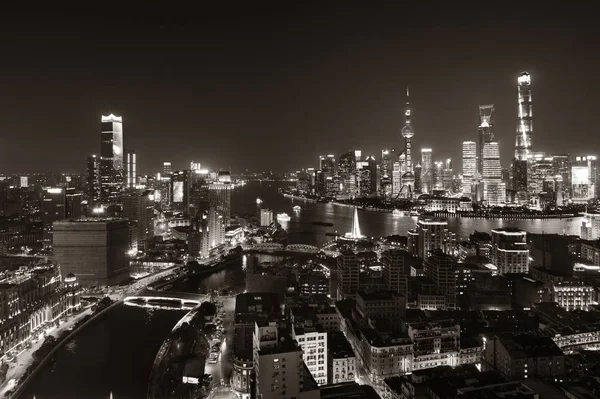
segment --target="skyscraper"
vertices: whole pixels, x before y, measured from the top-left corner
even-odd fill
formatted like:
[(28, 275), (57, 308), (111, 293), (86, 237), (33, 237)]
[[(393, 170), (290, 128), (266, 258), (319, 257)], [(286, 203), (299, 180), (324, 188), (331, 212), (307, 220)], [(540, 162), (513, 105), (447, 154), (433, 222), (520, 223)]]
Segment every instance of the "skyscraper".
[(518, 123), (515, 150), (515, 159), (523, 161), (527, 160), (528, 156), (532, 149), (533, 128), (532, 123), (532, 107), (531, 84), (531, 79), (529, 73), (523, 71), (518, 78)]
[(126, 150), (126, 165), (125, 169), (126, 173), (126, 188), (130, 189), (134, 188), (137, 184), (137, 179), (136, 158), (136, 154), (134, 150)]
[(122, 118), (111, 114), (108, 116), (102, 116), (101, 121), (101, 138), (100, 161), (100, 197), (102, 204), (109, 204), (117, 202), (123, 187), (124, 173), (123, 129), (122, 126)]
[(402, 129), (401, 133), (405, 141), (405, 169), (402, 175), (402, 186), (401, 193), (404, 198), (412, 198), (412, 194), (414, 190), (414, 186), (415, 180), (413, 172), (411, 149), (411, 139), (414, 135), (414, 131), (411, 125), (410, 117), (411, 113), (409, 98), (409, 90), (407, 87), (407, 97), (405, 115), (405, 125)]
[(88, 203), (92, 209), (99, 205), (100, 201), (100, 190), (99, 159), (96, 155), (92, 155), (87, 157), (87, 172), (88, 176), (87, 183), (87, 187)]
[(484, 185), (484, 200), (487, 201), (488, 205), (499, 205), (504, 203), (506, 199), (506, 189), (505, 185), (502, 181), (502, 171), (500, 159), (500, 155), (498, 142), (494, 141), (489, 142), (485, 142), (482, 154), (483, 154), (483, 158), (482, 181)]
[(381, 156), (379, 168), (380, 180), (380, 195), (384, 197), (386, 200), (390, 198), (392, 187), (392, 175), (395, 149), (383, 149), (381, 152)]
[(431, 194), (433, 189), (433, 171), (432, 148), (421, 148), (421, 164), (422, 168), (421, 173), (421, 188), (423, 193)]
[[(338, 175), (339, 173), (341, 187), (340, 194), (345, 197), (348, 198), (354, 197), (356, 194), (356, 166), (357, 156), (355, 151), (351, 151), (340, 156), (338, 163)], [(358, 157), (360, 160), (360, 153)]]
[(494, 141), (495, 136), (494, 133), (494, 104), (488, 105), (479, 105), (479, 121), (480, 121), (478, 129), (479, 148), (478, 161), (478, 172), (482, 174), (483, 172), (483, 162), (484, 158), (483, 154), (484, 144), (490, 142)]
[(170, 176), (172, 173), (172, 167), (171, 162), (165, 161), (167, 162), (163, 162), (163, 175), (166, 177)]
[(222, 220), (225, 226), (229, 226), (231, 217), (231, 189), (232, 191), (231, 183), (226, 181), (218, 181), (220, 182), (213, 183), (209, 185), (209, 201), (212, 206), (214, 206), (218, 214), (222, 216)]
[(513, 189), (516, 193), (518, 201), (522, 202), (527, 200), (529, 188), (529, 177), (531, 169), (528, 164), (528, 158), (532, 150), (532, 137), (533, 133), (532, 120), (532, 108), (531, 85), (530, 75), (524, 71), (518, 78), (518, 123), (515, 150), (515, 155), (513, 163)]

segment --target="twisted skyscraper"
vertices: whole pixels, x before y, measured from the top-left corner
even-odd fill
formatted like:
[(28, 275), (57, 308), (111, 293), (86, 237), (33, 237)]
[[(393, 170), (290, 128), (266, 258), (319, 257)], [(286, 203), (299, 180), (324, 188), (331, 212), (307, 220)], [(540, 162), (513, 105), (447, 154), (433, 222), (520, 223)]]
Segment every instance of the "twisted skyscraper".
[(515, 150), (515, 160), (526, 161), (529, 154), (532, 150), (533, 127), (532, 124), (532, 107), (531, 84), (531, 79), (529, 73), (523, 71), (518, 78), (518, 123)]

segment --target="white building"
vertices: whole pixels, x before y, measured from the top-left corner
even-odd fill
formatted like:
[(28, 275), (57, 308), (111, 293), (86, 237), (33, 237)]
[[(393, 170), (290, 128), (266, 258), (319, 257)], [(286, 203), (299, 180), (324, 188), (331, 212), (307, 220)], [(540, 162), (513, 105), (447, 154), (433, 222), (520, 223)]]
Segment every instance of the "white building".
[(467, 195), (472, 194), (472, 186), (474, 177), (477, 171), (477, 147), (475, 141), (463, 141), (462, 146), (462, 161), (463, 159), (462, 170), (463, 173), (462, 178), (462, 192)]
[(306, 319), (294, 316), (294, 309), (291, 310), (292, 324), (292, 338), (296, 340), (303, 352), (303, 358), (306, 365), (315, 380), (320, 385), (328, 384), (327, 349), (327, 332), (321, 324), (316, 320)]
[(492, 230), (492, 247), (491, 256), (492, 264), (496, 266), (499, 274), (520, 273), (528, 273), (529, 269), (529, 251), (526, 239), (526, 232), (516, 228), (501, 228)]
[(595, 288), (591, 285), (584, 284), (583, 282), (573, 281), (562, 281), (553, 286), (554, 300), (559, 306), (569, 311), (572, 310), (582, 310), (587, 311), (589, 310), (589, 306), (596, 303), (594, 300)]
[(600, 213), (587, 213), (584, 215), (585, 219), (582, 223), (580, 237), (583, 240), (595, 240), (600, 239)]
[(273, 211), (269, 209), (261, 209), (260, 212), (260, 219), (261, 227), (266, 227), (270, 226), (273, 222)]

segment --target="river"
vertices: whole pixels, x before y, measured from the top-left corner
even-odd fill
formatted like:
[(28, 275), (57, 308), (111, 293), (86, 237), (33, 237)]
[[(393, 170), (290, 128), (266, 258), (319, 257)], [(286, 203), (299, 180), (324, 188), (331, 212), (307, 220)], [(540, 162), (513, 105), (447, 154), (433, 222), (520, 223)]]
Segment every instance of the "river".
[[(166, 336), (176, 323), (186, 313), (181, 311), (153, 310), (121, 305), (112, 310), (105, 316), (83, 330), (57, 353), (54, 364), (45, 367), (36, 377), (22, 398), (31, 399), (35, 395), (37, 399), (108, 398), (112, 391), (114, 399), (129, 398), (136, 399), (146, 397), (148, 377), (156, 354)], [(232, 212), (258, 215), (257, 196), (263, 200), (262, 206), (270, 208), (276, 213), (287, 212), (292, 219), (282, 225), (288, 232), (289, 242), (320, 245), (332, 239), (326, 233), (350, 231), (354, 211), (350, 208), (284, 198), (276, 190), (284, 184), (269, 182), (252, 182), (234, 191), (232, 197)], [(567, 220), (540, 220), (464, 219), (450, 218), (449, 228), (464, 238), (475, 230), (486, 231), (499, 227), (516, 226), (531, 232), (562, 233), (576, 234), (582, 221), (578, 218)], [(192, 278), (175, 286), (171, 290), (204, 293), (216, 290), (228, 289), (237, 292), (243, 290), (244, 283), (243, 264), (236, 265), (204, 278)], [(390, 213), (360, 211), (359, 217), (362, 233), (370, 236), (403, 235), (416, 224), (416, 218), (395, 217)], [(334, 223), (333, 227), (315, 226), (313, 221)], [(300, 205), (302, 209), (297, 215), (292, 210), (293, 205)]]

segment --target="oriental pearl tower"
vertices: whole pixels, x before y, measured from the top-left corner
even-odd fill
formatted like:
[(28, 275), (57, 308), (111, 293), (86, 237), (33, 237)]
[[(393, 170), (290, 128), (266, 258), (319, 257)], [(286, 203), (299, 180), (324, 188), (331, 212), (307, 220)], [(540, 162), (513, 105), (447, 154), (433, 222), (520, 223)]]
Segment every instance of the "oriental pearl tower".
[(412, 198), (414, 188), (415, 180), (413, 172), (413, 168), (411, 154), (411, 139), (414, 135), (414, 132), (410, 122), (410, 116), (411, 114), (409, 98), (409, 90), (407, 86), (406, 96), (407, 96), (405, 115), (406, 119), (405, 124), (401, 131), (401, 133), (405, 141), (405, 169), (403, 174), (401, 177), (402, 187), (401, 192), (401, 197), (409, 199)]

